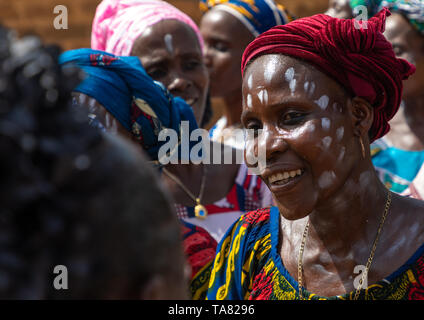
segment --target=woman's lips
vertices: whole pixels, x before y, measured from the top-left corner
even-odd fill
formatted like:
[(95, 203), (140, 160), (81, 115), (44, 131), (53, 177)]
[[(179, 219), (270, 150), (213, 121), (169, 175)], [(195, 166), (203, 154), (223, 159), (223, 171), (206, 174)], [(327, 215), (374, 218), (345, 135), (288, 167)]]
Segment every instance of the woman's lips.
[(282, 170), (277, 170), (267, 175), (266, 181), (272, 193), (278, 193), (285, 192), (293, 188), (303, 177), (305, 173), (305, 169), (300, 169)]

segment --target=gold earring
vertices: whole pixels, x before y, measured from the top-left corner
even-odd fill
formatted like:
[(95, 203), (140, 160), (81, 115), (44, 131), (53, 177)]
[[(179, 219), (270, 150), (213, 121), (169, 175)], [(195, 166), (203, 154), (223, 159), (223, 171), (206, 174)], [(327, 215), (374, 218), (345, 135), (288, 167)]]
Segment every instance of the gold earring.
[(365, 158), (365, 149), (363, 141), (361, 136), (360, 135), (359, 139), (361, 146), (362, 152), (362, 156), (364, 160)]

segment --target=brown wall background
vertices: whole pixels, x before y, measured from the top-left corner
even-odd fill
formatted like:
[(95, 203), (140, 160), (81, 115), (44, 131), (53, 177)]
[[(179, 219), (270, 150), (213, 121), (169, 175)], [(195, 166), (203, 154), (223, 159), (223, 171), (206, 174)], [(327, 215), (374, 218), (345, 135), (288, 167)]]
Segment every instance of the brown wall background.
[[(45, 42), (59, 44), (62, 48), (66, 50), (84, 47), (90, 47), (90, 41), (91, 25), (97, 5), (102, 1), (99, 0), (0, 0), (0, 24), (17, 30), (19, 35), (32, 34), (38, 34)], [(276, 0), (282, 4), (293, 14), (298, 17), (302, 17), (324, 12), (328, 4), (328, 0)], [(201, 13), (198, 7), (198, 0), (168, 0), (174, 5), (181, 10), (188, 14), (198, 23), (201, 17)], [(64, 29), (56, 30), (53, 25), (53, 21), (57, 15), (52, 12), (57, 5), (64, 5), (68, 10), (68, 29)], [(214, 112), (215, 116), (210, 123), (214, 123), (221, 113), (222, 106), (220, 100), (213, 100)]]

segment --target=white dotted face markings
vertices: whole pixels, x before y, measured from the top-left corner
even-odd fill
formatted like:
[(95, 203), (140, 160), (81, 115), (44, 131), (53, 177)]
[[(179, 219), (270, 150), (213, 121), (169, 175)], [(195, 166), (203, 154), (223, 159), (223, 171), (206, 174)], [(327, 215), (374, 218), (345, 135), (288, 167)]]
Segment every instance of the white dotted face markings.
[(173, 38), (171, 34), (166, 34), (164, 37), (165, 46), (167, 50), (170, 54), (173, 54), (174, 49), (173, 48), (173, 43), (172, 45)]
[(291, 92), (292, 96), (293, 95), (296, 89), (297, 83), (296, 79), (294, 78), (295, 76), (295, 71), (293, 67), (291, 67), (287, 69), (285, 73), (285, 79), (289, 84), (289, 88)]
[(246, 105), (248, 108), (252, 108), (252, 98), (251, 94), (247, 94), (246, 99)]
[(248, 89), (251, 90), (252, 88), (253, 82), (253, 78), (252, 74), (250, 74), (247, 80)]
[(268, 102), (268, 93), (266, 89), (263, 89), (259, 91), (257, 95), (259, 100), (261, 103), (262, 104), (267, 104)]
[(315, 103), (323, 110), (325, 110), (327, 108), (329, 101), (329, 97), (326, 95), (321, 96), (317, 101), (316, 99)]
[(331, 186), (332, 183), (336, 180), (336, 176), (334, 172), (332, 171), (324, 171), (318, 180), (318, 184), (321, 189), (326, 189)]
[(322, 129), (326, 130), (327, 132), (330, 128), (331, 124), (331, 120), (328, 118), (325, 117), (321, 119), (321, 123)]
[(278, 67), (278, 60), (276, 59), (273, 59), (269, 60), (264, 69), (264, 78), (265, 84), (270, 84), (272, 80), (276, 73), (276, 71)]
[(343, 139), (344, 133), (344, 127), (341, 127), (336, 130), (336, 135), (337, 141), (341, 141)]

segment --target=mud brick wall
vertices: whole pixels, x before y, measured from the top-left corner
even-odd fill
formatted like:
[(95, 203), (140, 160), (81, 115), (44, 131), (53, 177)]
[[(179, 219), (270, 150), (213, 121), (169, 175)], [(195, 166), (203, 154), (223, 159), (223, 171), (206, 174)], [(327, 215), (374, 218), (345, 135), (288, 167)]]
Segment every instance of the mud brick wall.
[[(17, 30), (19, 35), (32, 34), (38, 34), (45, 42), (59, 44), (62, 48), (66, 50), (84, 47), (90, 47), (90, 41), (91, 25), (97, 5), (102, 1), (98, 0), (0, 0), (0, 23), (6, 26)], [(324, 12), (328, 4), (328, 0), (276, 0), (281, 4), (285, 5), (287, 9), (297, 17), (302, 17)], [(198, 23), (202, 14), (198, 8), (198, 0), (169, 0), (169, 2), (188, 14)], [(67, 6), (68, 14), (68, 29), (55, 29), (53, 23), (56, 16), (59, 16), (53, 12), (54, 8), (59, 5)], [(214, 116), (211, 122), (213, 124), (222, 113), (222, 105), (220, 100), (213, 100)]]
[[(41, 36), (44, 41), (58, 43), (65, 49), (70, 49), (82, 47), (88, 47), (90, 44), (90, 37), (91, 25), (95, 10), (100, 0), (0, 0), (0, 23), (9, 27), (16, 29), (21, 35), (31, 33), (35, 33)], [(324, 11), (328, 4), (328, 0), (277, 0), (283, 4), (298, 17), (306, 16)], [(200, 20), (201, 14), (198, 8), (198, 0), (169, 0), (169, 2), (190, 15), (197, 22)], [(56, 30), (53, 25), (54, 18), (58, 15), (53, 13), (53, 9), (58, 5), (63, 5), (67, 7), (68, 11), (68, 29)]]

